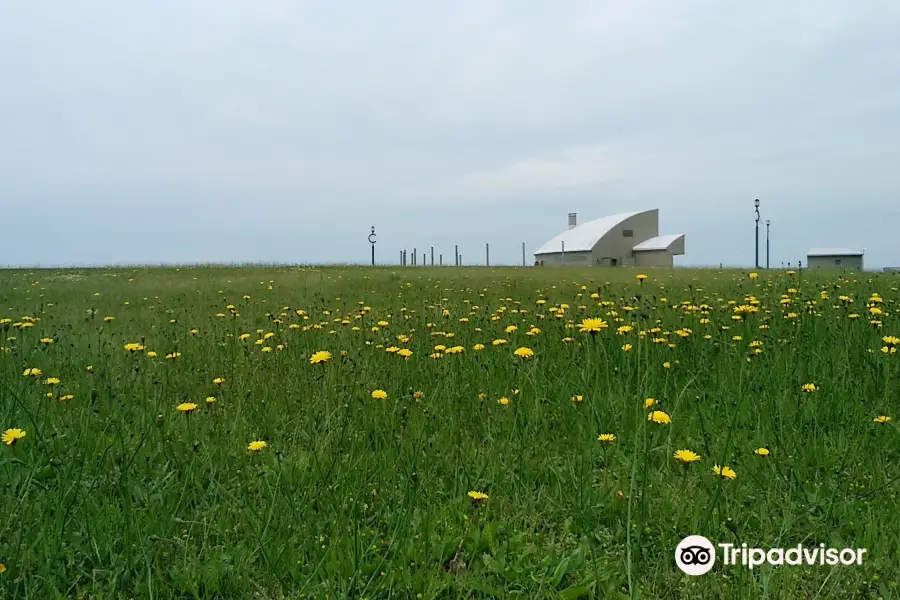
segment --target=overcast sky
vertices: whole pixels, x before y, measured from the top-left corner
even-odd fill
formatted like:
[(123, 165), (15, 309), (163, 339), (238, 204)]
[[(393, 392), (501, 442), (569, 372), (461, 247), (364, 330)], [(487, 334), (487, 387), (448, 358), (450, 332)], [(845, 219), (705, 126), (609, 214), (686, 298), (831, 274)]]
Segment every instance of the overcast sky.
[(679, 264), (753, 265), (753, 198), (760, 197), (762, 218), (772, 220), (772, 265), (803, 259), (811, 246), (865, 247), (867, 268), (900, 265), (900, 4), (895, 0), (765, 0), (754, 2), (631, 0), (491, 0), (344, 2), (288, 0), (0, 1), (0, 265), (192, 262), (361, 262), (369, 260), (368, 229), (376, 225), (378, 261), (397, 261), (401, 248), (435, 249), (451, 260), (456, 243), (467, 263), (483, 262), (485, 241), (495, 262), (520, 263), (522, 241), (530, 253), (565, 227), (567, 212), (578, 212), (581, 221), (618, 212), (659, 207), (661, 233), (686, 233), (686, 253)]

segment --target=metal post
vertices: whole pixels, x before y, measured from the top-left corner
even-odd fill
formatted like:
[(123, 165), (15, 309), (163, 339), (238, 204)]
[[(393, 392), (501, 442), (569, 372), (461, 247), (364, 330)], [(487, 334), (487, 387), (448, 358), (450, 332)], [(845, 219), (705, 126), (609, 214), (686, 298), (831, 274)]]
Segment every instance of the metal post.
[(561, 263), (565, 265), (565, 243), (563, 240), (561, 243)]
[(400, 253), (400, 265), (403, 266), (403, 250), (401, 250)]
[(486, 266), (489, 268), (490, 264), (489, 243), (486, 243)]
[(434, 266), (434, 249), (433, 245), (430, 249), (430, 259), (431, 266)]
[(412, 264), (415, 266), (417, 263), (417, 250), (415, 247), (413, 250), (413, 259)]
[(770, 236), (769, 232), (770, 224), (770, 220), (766, 219), (766, 269), (770, 269)]
[(526, 255), (525, 242), (522, 242), (522, 266), (525, 267), (526, 265)]
[(458, 266), (462, 266), (462, 260), (463, 258), (461, 254), (460, 254), (458, 258)]
[(458, 245), (455, 245), (455, 266), (459, 266), (460, 262), (460, 256), (458, 250)]
[(371, 246), (371, 265), (375, 267), (375, 245), (376, 241), (375, 226), (371, 226), (371, 231), (368, 237), (368, 240)]
[(442, 254), (439, 254), (439, 266), (441, 266), (443, 265), (442, 260)]
[(759, 225), (760, 217), (759, 208), (760, 202), (758, 198), (754, 200), (755, 214), (755, 267), (759, 269)]

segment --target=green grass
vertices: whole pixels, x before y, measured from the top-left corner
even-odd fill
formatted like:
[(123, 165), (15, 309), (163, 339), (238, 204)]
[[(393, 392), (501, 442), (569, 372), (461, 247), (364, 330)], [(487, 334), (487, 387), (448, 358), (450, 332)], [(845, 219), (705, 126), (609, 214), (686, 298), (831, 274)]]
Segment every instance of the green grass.
[[(882, 354), (882, 336), (899, 335), (897, 280), (887, 276), (764, 272), (755, 280), (737, 271), (659, 270), (640, 285), (630, 270), (544, 269), (199, 268), (0, 272), (0, 355), (0, 429), (22, 428), (27, 436), (0, 450), (0, 597), (5, 598), (658, 598), (896, 598), (900, 592), (898, 381), (900, 354)], [(863, 566), (725, 567), (692, 579), (674, 566), (674, 547), (688, 534), (757, 547), (826, 546), (867, 548)], [(649, 422), (643, 400), (652, 396), (672, 419), (668, 426)], [(603, 317), (610, 327), (593, 336), (576, 329), (584, 317)], [(881, 327), (872, 326), (867, 302), (874, 291), (883, 297)], [(679, 465), (672, 453), (685, 447), (703, 456), (697, 464)], [(430, 358), (437, 344), (465, 347), (463, 354)], [(331, 351), (334, 360), (314, 366), (307, 359), (317, 350)], [(752, 301), (759, 311), (733, 320), (734, 308)], [(732, 466), (735, 480), (715, 476), (713, 464)], [(384, 350), (391, 345), (414, 350), (408, 360)], [(490, 499), (473, 507), (467, 492), (484, 491)], [(535, 350), (532, 360), (512, 355), (521, 345)], [(182, 401), (200, 405), (189, 415), (175, 410)], [(269, 444), (256, 454), (246, 448), (255, 439)], [(605, 431), (618, 436), (612, 445), (596, 440)], [(126, 353), (125, 343), (141, 343), (143, 352)], [(38, 318), (30, 329), (17, 326), (25, 316)], [(762, 341), (762, 353), (750, 357), (753, 340)], [(23, 376), (26, 368), (41, 368), (42, 377)], [(388, 392), (386, 401), (371, 398), (375, 388)], [(873, 423), (877, 415), (894, 416), (894, 423)], [(257, 346), (258, 331), (275, 335)], [(569, 304), (559, 318), (549, 309)]]

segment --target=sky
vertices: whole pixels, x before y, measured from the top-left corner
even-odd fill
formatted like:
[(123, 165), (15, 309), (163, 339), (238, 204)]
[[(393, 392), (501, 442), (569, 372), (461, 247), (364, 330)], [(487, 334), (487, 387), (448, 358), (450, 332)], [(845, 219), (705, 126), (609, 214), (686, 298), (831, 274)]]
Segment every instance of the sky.
[(367, 263), (371, 257), (367, 234), (377, 228), (376, 261), (395, 264), (403, 247), (452, 258), (456, 244), (466, 264), (484, 263), (485, 243), (490, 243), (492, 264), (521, 264), (523, 241), (528, 255), (566, 227), (568, 212), (577, 212), (581, 221), (633, 210), (659, 208), (661, 233), (685, 233), (686, 252), (677, 265), (754, 265), (754, 198), (760, 198), (760, 261), (765, 262), (765, 220), (771, 220), (771, 266), (803, 260), (809, 247), (865, 248), (867, 269), (900, 264), (900, 4), (894, 0), (762, 0), (750, 3), (712, 1), (494, 0), (339, 2), (296, 0), (0, 1), (0, 265), (32, 266), (183, 263)]

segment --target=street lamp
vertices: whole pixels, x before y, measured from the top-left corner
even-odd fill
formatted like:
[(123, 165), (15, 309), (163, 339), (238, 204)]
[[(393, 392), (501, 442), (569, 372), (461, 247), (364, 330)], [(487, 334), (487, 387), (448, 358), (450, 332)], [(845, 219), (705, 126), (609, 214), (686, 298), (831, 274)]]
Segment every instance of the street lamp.
[(770, 220), (766, 219), (766, 268), (769, 269), (770, 261), (770, 236), (769, 234)]
[(372, 225), (371, 231), (368, 237), (368, 240), (371, 246), (371, 264), (374, 268), (375, 264), (375, 248), (376, 238), (375, 229)]
[(754, 200), (755, 214), (755, 264), (756, 268), (759, 268), (759, 225), (760, 217), (759, 208), (760, 202), (758, 198)]

